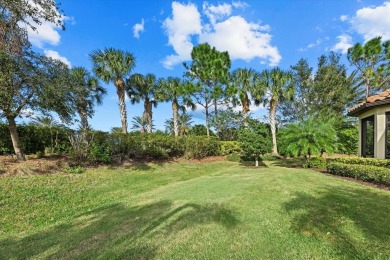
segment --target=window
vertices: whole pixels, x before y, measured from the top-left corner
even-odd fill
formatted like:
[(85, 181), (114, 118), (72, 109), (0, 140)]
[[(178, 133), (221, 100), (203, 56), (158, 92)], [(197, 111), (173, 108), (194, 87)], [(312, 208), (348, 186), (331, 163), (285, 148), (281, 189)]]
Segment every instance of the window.
[(362, 145), (361, 150), (362, 148), (362, 153), (361, 153), (363, 157), (374, 157), (374, 116), (372, 116), (362, 119)]

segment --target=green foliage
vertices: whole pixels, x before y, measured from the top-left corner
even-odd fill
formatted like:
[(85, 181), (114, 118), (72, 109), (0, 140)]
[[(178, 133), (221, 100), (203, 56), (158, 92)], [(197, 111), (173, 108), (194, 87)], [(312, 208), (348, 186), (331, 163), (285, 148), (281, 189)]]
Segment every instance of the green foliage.
[(248, 118), (244, 119), (244, 118), (241, 112), (235, 112), (230, 106), (228, 109), (222, 110), (218, 112), (218, 117), (215, 117), (215, 115), (213, 112), (211, 119), (211, 124), (214, 128), (218, 128), (218, 136), (220, 140), (225, 141), (236, 141), (238, 137), (238, 131), (240, 127), (244, 126), (244, 121), (248, 122)]
[(210, 156), (216, 156), (220, 154), (220, 144), (217, 138), (216, 137), (198, 136), (188, 136), (186, 139), (185, 153), (185, 157), (188, 158), (201, 159)]
[(343, 176), (350, 177), (358, 179), (365, 181), (372, 182), (385, 185), (390, 187), (390, 169), (382, 167), (374, 166), (370, 165), (352, 164), (340, 163), (336, 162), (332, 162), (327, 164), (327, 171), (332, 174)]
[(349, 155), (358, 153), (358, 128), (355, 126), (353, 126), (349, 128), (340, 129), (342, 130), (337, 131), (338, 141), (338, 145), (336, 151), (338, 153), (347, 154)]
[[(197, 124), (199, 125), (194, 125), (189, 131), (189, 135), (200, 136), (207, 136), (207, 130), (205, 126), (203, 125)], [(210, 130), (210, 135), (213, 136), (215, 136), (215, 134), (211, 131)]]
[(241, 154), (239, 153), (233, 153), (228, 155), (227, 154), (226, 159), (229, 161), (236, 162), (240, 162), (241, 160)]
[(320, 155), (324, 152), (333, 153), (334, 149), (337, 144), (337, 136), (335, 131), (332, 125), (328, 122), (324, 122), (318, 121), (313, 118), (311, 118), (302, 121), (298, 124), (291, 124), (286, 127), (285, 131), (285, 135), (283, 137), (285, 143), (288, 143), (287, 152), (295, 156), (304, 156), (306, 159), (307, 167), (311, 167), (311, 163), (310, 160), (312, 155)]
[(327, 162), (325, 158), (323, 157), (313, 157), (315, 158), (311, 158), (310, 162), (310, 166), (306, 161), (302, 166), (305, 168), (319, 168), (324, 169), (326, 168)]
[(221, 149), (221, 155), (228, 155), (236, 153), (236, 154), (242, 152), (242, 150), (240, 142), (236, 141), (220, 141)]
[(342, 158), (328, 159), (329, 162), (334, 162), (346, 164), (366, 165), (381, 167), (386, 167), (390, 168), (390, 159), (385, 159), (367, 158), (357, 157), (354, 157), (350, 158)]
[(366, 98), (371, 94), (373, 90), (384, 90), (388, 88), (388, 83), (390, 79), (390, 42), (389, 40), (382, 42), (381, 37), (377, 37), (367, 41), (364, 45), (357, 43), (352, 47), (348, 49), (348, 54), (347, 56), (350, 63), (356, 67), (358, 72), (359, 77), (366, 86)]
[(238, 134), (238, 138), (242, 152), (243, 157), (254, 157), (257, 162), (260, 155), (266, 154), (271, 151), (272, 146), (271, 145), (271, 141), (269, 127), (267, 124), (254, 121), (252, 121), (248, 128), (241, 128)]
[[(20, 142), (22, 147), (26, 154), (35, 154), (39, 152), (43, 152), (46, 150), (51, 153), (62, 153), (67, 152), (70, 146), (68, 136), (71, 130), (61, 127), (54, 126), (50, 127), (30, 125), (17, 125), (17, 131), (20, 136)], [(12, 153), (13, 149), (11, 138), (9, 134), (8, 125), (0, 123), (0, 154), (7, 154)]]

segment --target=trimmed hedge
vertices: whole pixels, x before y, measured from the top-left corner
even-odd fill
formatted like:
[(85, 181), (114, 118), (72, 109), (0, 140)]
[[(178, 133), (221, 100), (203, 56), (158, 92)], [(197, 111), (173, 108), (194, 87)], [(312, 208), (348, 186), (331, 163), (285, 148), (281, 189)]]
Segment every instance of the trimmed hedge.
[(217, 137), (197, 136), (189, 136), (186, 138), (185, 157), (188, 158), (201, 159), (210, 156), (215, 156), (220, 155), (220, 142)]
[(330, 162), (327, 166), (327, 171), (332, 174), (342, 176), (350, 177), (358, 179), (365, 181), (372, 182), (385, 185), (390, 187), (390, 169), (383, 167), (374, 166), (370, 165), (365, 165), (349, 164), (337, 162)]
[(346, 164), (350, 164), (367, 165), (381, 167), (390, 167), (390, 160), (388, 159), (365, 158), (358, 157), (355, 157), (353, 158), (342, 158), (328, 159), (328, 161), (329, 163), (334, 162)]

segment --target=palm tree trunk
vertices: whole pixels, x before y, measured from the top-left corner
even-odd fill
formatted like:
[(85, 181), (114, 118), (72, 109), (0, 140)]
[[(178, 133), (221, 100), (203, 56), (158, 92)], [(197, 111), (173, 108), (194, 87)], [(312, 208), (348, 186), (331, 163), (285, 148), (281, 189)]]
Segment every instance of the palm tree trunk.
[(247, 128), (249, 127), (248, 123), (248, 119), (249, 111), (250, 111), (248, 99), (249, 99), (247, 93), (245, 93), (244, 97), (241, 101), (242, 103), (243, 121), (244, 127)]
[(86, 111), (87, 110), (83, 110), (81, 111), (80, 111), (81, 127), (84, 132), (86, 132), (88, 130), (89, 126), (88, 121), (88, 117)]
[(147, 97), (144, 102), (144, 113), (146, 114), (147, 128), (147, 133), (152, 133), (152, 105), (149, 99)]
[(126, 134), (127, 132), (127, 114), (125, 100), (125, 84), (122, 78), (118, 78), (115, 83), (115, 85), (117, 89), (117, 93), (119, 100), (119, 105), (121, 117), (122, 128), (122, 132)]
[(9, 116), (11, 117), (7, 117), (8, 125), (14, 150), (15, 153), (18, 161), (25, 161), (26, 159), (23, 150), (22, 150), (16, 126), (15, 117)]
[(172, 103), (173, 119), (174, 131), (175, 137), (178, 137), (179, 133), (178, 116), (178, 103), (176, 98), (175, 98)]
[(278, 155), (277, 145), (276, 136), (276, 122), (275, 118), (276, 114), (277, 100), (276, 101), (273, 97), (270, 102), (270, 107), (269, 118), (271, 131), (272, 139), (273, 150), (272, 151), (272, 155)]

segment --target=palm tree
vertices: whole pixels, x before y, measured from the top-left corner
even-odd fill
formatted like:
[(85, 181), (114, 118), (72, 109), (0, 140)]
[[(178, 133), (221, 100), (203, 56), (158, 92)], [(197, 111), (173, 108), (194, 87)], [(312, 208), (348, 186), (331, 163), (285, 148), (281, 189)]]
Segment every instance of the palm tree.
[(46, 127), (50, 128), (54, 126), (60, 126), (61, 124), (51, 115), (44, 116), (44, 115), (42, 116), (35, 116), (30, 123), (31, 125), (38, 126)]
[[(133, 117), (132, 124), (132, 129), (138, 130), (144, 133), (148, 126), (148, 121), (145, 113), (144, 112), (143, 116), (137, 116)], [(152, 129), (154, 129), (154, 125), (152, 123)]]
[(294, 93), (293, 76), (291, 72), (283, 71), (277, 67), (271, 70), (265, 70), (261, 73), (260, 77), (260, 81), (257, 87), (256, 91), (253, 92), (256, 104), (260, 104), (261, 102), (265, 106), (269, 106), (269, 119), (272, 137), (273, 150), (272, 153), (274, 155), (278, 155), (276, 135), (276, 112), (278, 104), (281, 102), (292, 98)]
[(123, 133), (127, 133), (127, 120), (125, 98), (125, 83), (124, 78), (130, 74), (135, 65), (135, 58), (132, 53), (112, 48), (105, 48), (103, 51), (99, 50), (93, 51), (90, 55), (91, 59), (93, 63), (93, 70), (96, 76), (102, 79), (105, 83), (113, 82), (116, 88), (117, 93), (119, 101), (120, 112), (121, 116), (122, 128)]
[[(178, 115), (178, 134), (181, 136), (187, 135), (188, 134), (190, 129), (193, 122), (192, 119), (192, 115), (185, 112), (182, 112), (184, 113)], [(165, 127), (167, 132), (171, 133), (175, 133), (174, 130), (175, 130), (174, 125), (174, 119), (172, 118), (165, 121)]]
[(250, 94), (253, 90), (255, 90), (258, 83), (259, 77), (258, 73), (252, 69), (242, 68), (233, 71), (231, 77), (231, 81), (233, 84), (234, 88), (233, 106), (237, 106), (239, 103), (242, 107), (243, 120), (245, 127), (248, 127), (247, 119), (250, 111), (250, 107), (251, 103)]
[(128, 85), (127, 92), (128, 95), (132, 104), (139, 103), (142, 99), (144, 102), (144, 115), (147, 122), (147, 127), (146, 129), (148, 133), (152, 133), (152, 106), (157, 107), (158, 102), (155, 96), (158, 86), (157, 79), (156, 81), (156, 76), (152, 74), (148, 74), (144, 76), (138, 73), (134, 74), (128, 79), (127, 84)]
[(320, 155), (324, 152), (333, 153), (335, 147), (337, 143), (337, 135), (335, 130), (330, 122), (325, 122), (317, 120), (310, 116), (309, 118), (300, 122), (296, 124), (291, 124), (286, 127), (283, 131), (283, 141), (289, 144), (287, 148), (287, 152), (295, 156), (305, 156), (308, 167), (310, 167), (310, 160), (312, 155)]
[(75, 67), (70, 70), (71, 76), (71, 80), (73, 95), (74, 102), (77, 113), (80, 115), (81, 123), (81, 128), (84, 132), (89, 128), (88, 117), (92, 117), (94, 113), (94, 107), (95, 103), (102, 104), (102, 97), (106, 94), (106, 90), (100, 85), (98, 79), (90, 74), (85, 68), (81, 67)]
[(189, 83), (184, 81), (177, 77), (169, 77), (166, 79), (160, 79), (158, 84), (159, 86), (159, 91), (156, 93), (159, 98), (166, 101), (172, 101), (172, 107), (173, 117), (172, 121), (173, 125), (173, 130), (175, 137), (179, 136), (180, 129), (179, 124), (179, 109), (184, 113), (181, 115), (185, 115), (186, 107), (190, 107), (193, 111), (196, 107), (192, 101), (187, 87)]

